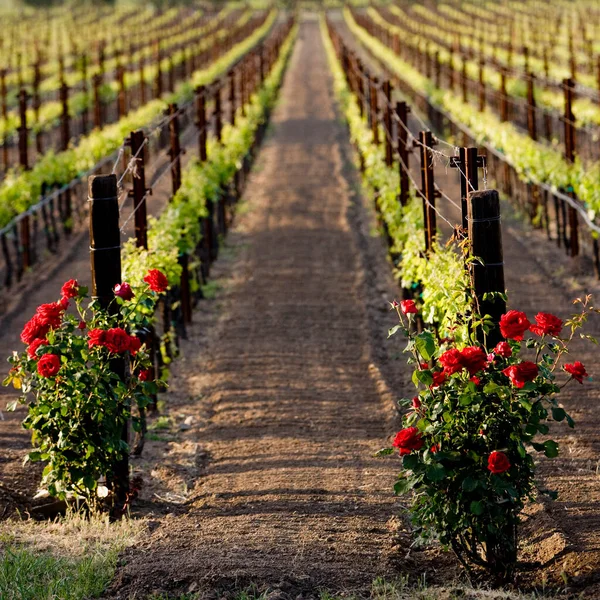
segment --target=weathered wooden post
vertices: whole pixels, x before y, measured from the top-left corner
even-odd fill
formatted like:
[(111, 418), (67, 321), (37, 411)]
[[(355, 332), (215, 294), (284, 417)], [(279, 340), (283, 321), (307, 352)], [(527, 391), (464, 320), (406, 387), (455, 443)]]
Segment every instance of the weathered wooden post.
[(130, 133), (130, 136), (126, 142), (131, 148), (131, 155), (135, 162), (135, 166), (133, 169), (133, 189), (129, 192), (129, 196), (133, 198), (133, 204), (136, 244), (137, 247), (148, 248), (147, 239), (147, 220), (146, 197), (148, 192), (145, 181), (145, 156), (144, 152), (145, 140), (145, 136), (143, 130), (138, 130)]
[(509, 120), (508, 100), (506, 86), (506, 68), (501, 68), (500, 74), (501, 78), (500, 89), (500, 117), (501, 121), (505, 122)]
[(22, 168), (26, 170), (29, 169), (28, 154), (28, 133), (29, 131), (27, 125), (27, 103), (29, 96), (24, 88), (21, 88), (18, 95), (19, 108), (20, 124), (18, 128), (19, 163)]
[[(119, 208), (116, 175), (105, 175), (91, 176), (88, 182), (90, 210), (89, 230), (90, 234), (90, 252), (92, 283), (92, 298), (98, 301), (100, 307), (115, 315), (119, 312), (119, 304), (114, 301), (114, 286), (121, 283), (121, 248), (119, 218)], [(126, 501), (129, 490), (129, 460), (126, 453), (114, 466), (112, 473), (107, 473), (107, 479), (114, 492), (119, 503), (122, 504)], [(117, 356), (110, 361), (111, 370), (124, 380), (126, 366), (124, 357)], [(124, 422), (121, 439), (128, 444), (129, 432), (129, 419)]]
[(139, 64), (138, 71), (139, 69), (139, 86), (140, 102), (140, 106), (146, 104), (146, 87), (145, 78), (144, 61), (144, 57), (142, 53), (140, 53)]
[(221, 86), (220, 82), (215, 83), (214, 96), (214, 101), (215, 137), (219, 143), (221, 141), (222, 128), (221, 111)]
[(371, 125), (373, 140), (374, 145), (379, 145), (379, 134), (378, 111), (378, 94), (377, 89), (378, 81), (377, 77), (372, 77), (370, 83), (370, 101), (371, 121)]
[(235, 125), (236, 107), (235, 81), (235, 71), (231, 70), (228, 75), (229, 77), (229, 92), (230, 114), (230, 122), (233, 127)]
[(389, 80), (386, 80), (383, 85), (383, 89), (385, 101), (384, 113), (385, 143), (385, 158), (387, 167), (391, 167), (393, 163), (392, 146), (392, 122), (391, 99), (391, 84)]
[(536, 104), (534, 92), (534, 87), (535, 75), (529, 71), (526, 75), (527, 81), (527, 115), (528, 131), (529, 135), (532, 140), (537, 140)]
[(410, 108), (405, 101), (396, 102), (396, 113), (398, 120), (397, 134), (398, 140), (399, 166), (400, 188), (399, 199), (401, 206), (406, 206), (409, 198), (409, 181), (408, 170), (409, 166), (408, 135), (408, 115)]
[(484, 73), (485, 63), (482, 57), (479, 62), (479, 111), (482, 112), (485, 110), (486, 100), (486, 89), (485, 84)]
[(67, 150), (70, 139), (70, 121), (68, 101), (69, 89), (65, 81), (63, 80), (60, 87), (60, 99), (62, 108), (61, 117), (61, 150)]
[(426, 251), (432, 250), (436, 231), (436, 220), (435, 201), (436, 195), (434, 181), (433, 158), (433, 153), (431, 149), (433, 145), (433, 136), (431, 131), (419, 131), (422, 189), (424, 222), (425, 244)]
[(102, 76), (98, 73), (93, 76), (92, 84), (93, 84), (94, 112), (94, 127), (98, 129), (102, 127), (103, 123), (103, 110), (102, 101), (100, 93), (100, 87), (102, 80)]
[(181, 185), (181, 153), (180, 138), (179, 115), (179, 110), (177, 104), (169, 104), (167, 113), (170, 117), (168, 126), (169, 128), (170, 148), (168, 154), (171, 160), (172, 195), (175, 195)]
[(33, 89), (32, 106), (34, 113), (34, 117), (35, 121), (38, 126), (38, 129), (35, 136), (36, 148), (36, 152), (41, 155), (43, 151), (42, 142), (42, 134), (41, 127), (39, 127), (40, 121), (40, 109), (41, 105), (40, 92), (41, 75), (40, 68), (40, 58), (38, 54), (34, 66)]
[[(575, 150), (576, 140), (575, 119), (572, 108), (573, 103), (574, 79), (564, 79), (563, 83), (565, 103), (564, 124), (565, 152), (565, 158), (569, 163), (573, 163), (575, 159)], [(569, 205), (568, 212), (569, 230), (570, 256), (574, 257), (579, 254), (578, 219), (578, 215), (576, 209)], [(574, 192), (570, 191), (567, 193), (574, 198)]]
[(481, 316), (490, 315), (495, 325), (487, 335), (479, 327), (477, 334), (479, 341), (483, 343), (485, 339), (487, 348), (492, 348), (503, 339), (499, 329), (500, 318), (506, 311), (506, 302), (497, 295), (493, 297), (488, 296), (484, 301), (484, 296), (496, 293), (505, 294), (504, 270), (499, 197), (498, 192), (494, 190), (487, 190), (468, 193), (468, 230), (471, 255), (481, 261), (471, 261), (470, 268), (477, 312)]
[(119, 63), (117, 66), (117, 71), (116, 73), (118, 85), (118, 115), (119, 119), (123, 117), (127, 114), (127, 93), (125, 85), (125, 70), (124, 66)]
[[(7, 122), (7, 92), (6, 79), (7, 69), (0, 69), (0, 89), (1, 103), (2, 117), (5, 123)], [(4, 171), (8, 170), (9, 166), (8, 145), (8, 140), (5, 134), (3, 141), (2, 147), (3, 151), (3, 161)]]
[(205, 86), (199, 86), (196, 90), (196, 125), (198, 129), (198, 137), (199, 157), (201, 162), (205, 162), (207, 159), (207, 149), (206, 145), (207, 141), (206, 103), (205, 94)]
[(156, 72), (154, 90), (154, 94), (155, 98), (160, 98), (163, 93), (163, 86), (161, 66), (161, 60), (160, 43), (156, 39), (154, 47), (154, 58), (156, 66)]

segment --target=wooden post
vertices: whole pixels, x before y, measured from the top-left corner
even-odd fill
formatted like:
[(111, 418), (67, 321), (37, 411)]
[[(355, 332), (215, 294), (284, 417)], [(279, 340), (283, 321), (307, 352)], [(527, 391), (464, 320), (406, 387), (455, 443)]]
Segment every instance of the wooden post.
[[(493, 190), (470, 192), (468, 196), (468, 229), (471, 255), (480, 259), (483, 264), (477, 261), (472, 261), (470, 267), (477, 311), (479, 315), (490, 315), (496, 326), (487, 334), (486, 348), (492, 348), (503, 339), (499, 330), (500, 317), (506, 312), (506, 302), (499, 297), (483, 300), (484, 295), (495, 292), (505, 294), (504, 270), (501, 225), (500, 216), (500, 199), (497, 191)], [(480, 329), (477, 333), (479, 341), (483, 343), (485, 336)]]
[(198, 128), (198, 136), (199, 156), (200, 162), (205, 162), (207, 159), (207, 149), (206, 145), (207, 141), (206, 102), (205, 99), (205, 86), (199, 86), (196, 90), (196, 125)]
[(373, 142), (375, 145), (379, 145), (379, 138), (378, 115), (378, 102), (377, 87), (378, 81), (377, 77), (373, 77), (370, 82), (370, 99), (371, 121), (371, 126), (373, 138)]
[(27, 107), (28, 95), (25, 89), (21, 87), (18, 98), (19, 104), (20, 125), (18, 131), (19, 164), (23, 169), (27, 170), (29, 169), (28, 156), (28, 138), (27, 115)]
[[(121, 248), (119, 218), (119, 207), (116, 175), (92, 176), (88, 179), (90, 211), (89, 229), (90, 233), (90, 250), (92, 285), (92, 297), (98, 301), (100, 307), (115, 315), (119, 313), (119, 304), (114, 301), (114, 286), (121, 283)], [(126, 501), (129, 490), (129, 464), (128, 455), (126, 455), (113, 466), (112, 473), (107, 473), (107, 478), (120, 504)], [(110, 360), (110, 367), (121, 379), (125, 379), (125, 358), (118, 356)], [(129, 430), (129, 419), (124, 422), (121, 439), (128, 444)]]
[(534, 92), (534, 87), (535, 75), (532, 73), (526, 73), (527, 81), (527, 116), (528, 130), (531, 140), (537, 140), (536, 104)]
[(436, 51), (434, 55), (434, 69), (435, 83), (435, 87), (439, 89), (441, 86), (441, 69), (439, 51)]
[[(564, 124), (565, 152), (565, 157), (568, 163), (573, 163), (575, 159), (576, 131), (575, 126), (575, 119), (572, 108), (574, 98), (573, 97), (574, 83), (573, 79), (564, 79), (563, 83), (565, 103)], [(570, 256), (574, 257), (579, 254), (578, 223), (578, 215), (576, 209), (569, 205), (568, 211), (570, 251)], [(574, 193), (570, 191), (569, 195), (574, 198)]]
[(168, 154), (171, 160), (172, 195), (175, 195), (181, 186), (181, 152), (180, 139), (179, 112), (177, 104), (168, 104), (169, 125), (170, 147)]
[(85, 105), (81, 115), (81, 119), (82, 131), (84, 134), (87, 133), (88, 127), (88, 113), (89, 101), (88, 92), (87, 69), (87, 54), (83, 53), (81, 57), (81, 72), (82, 90), (84, 98)]
[(402, 101), (396, 103), (396, 114), (399, 122), (397, 130), (398, 136), (399, 169), (400, 183), (400, 191), (399, 198), (401, 206), (406, 206), (409, 198), (409, 178), (408, 174), (409, 162), (409, 154), (407, 146), (408, 140), (408, 113), (411, 111), (406, 102)]
[(127, 94), (125, 84), (125, 69), (123, 65), (119, 64), (117, 66), (118, 97), (118, 115), (119, 119), (123, 117), (127, 114)]
[(431, 251), (436, 233), (435, 190), (434, 182), (433, 155), (431, 149), (433, 145), (433, 134), (429, 131), (419, 131), (421, 167), (423, 205), (425, 244), (426, 251)]
[(215, 136), (218, 142), (221, 142), (222, 125), (221, 116), (221, 88), (220, 83), (217, 83), (214, 92), (214, 107), (215, 129)]
[(462, 96), (462, 101), (466, 104), (468, 101), (467, 77), (467, 62), (466, 57), (467, 56), (463, 55), (462, 60), (461, 80)]
[(144, 59), (143, 54), (140, 53), (139, 64), (139, 75), (140, 97), (140, 107), (146, 103), (146, 87), (145, 80), (144, 63)]
[(502, 67), (500, 73), (501, 79), (500, 92), (501, 96), (500, 101), (500, 117), (502, 122), (508, 121), (509, 117), (508, 104), (508, 100), (506, 88), (506, 69)]
[[(2, 69), (0, 72), (0, 87), (1, 105), (2, 117), (5, 123), (7, 122), (7, 98), (6, 75), (6, 69)], [(4, 171), (8, 170), (9, 166), (8, 145), (8, 140), (6, 135), (3, 140), (2, 148), (3, 152), (3, 161)]]
[(145, 181), (145, 155), (144, 151), (145, 141), (145, 136), (142, 130), (131, 132), (128, 142), (131, 148), (131, 156), (136, 158), (136, 165), (133, 171), (133, 188), (129, 194), (133, 199), (133, 206), (135, 225), (136, 246), (148, 249), (147, 238), (147, 220), (146, 197), (147, 191)]
[(385, 130), (384, 134), (385, 138), (386, 164), (389, 168), (393, 165), (392, 144), (392, 127), (391, 104), (391, 85), (389, 80), (386, 80), (383, 84), (383, 89), (385, 101), (384, 114), (384, 126)]
[(93, 77), (93, 86), (94, 108), (94, 127), (98, 129), (102, 127), (103, 123), (103, 112), (102, 101), (100, 95), (100, 87), (102, 80), (102, 76), (99, 74), (95, 74)]
[(483, 58), (480, 58), (479, 65), (479, 111), (484, 113), (486, 102), (486, 89), (484, 76), (484, 72), (485, 64)]
[[(40, 60), (38, 56), (34, 65), (33, 93), (32, 104), (36, 124), (39, 126), (40, 118), (40, 109), (41, 105), (40, 92), (41, 73), (40, 72)], [(43, 151), (42, 142), (42, 135), (41, 128), (38, 127), (35, 138), (36, 144), (36, 152), (41, 155)]]
[(60, 99), (62, 107), (61, 122), (61, 150), (67, 150), (70, 139), (70, 120), (68, 102), (69, 89), (65, 81), (63, 79), (60, 89)]
[(450, 92), (454, 92), (454, 85), (455, 81), (454, 72), (454, 55), (453, 50), (451, 47), (449, 50), (448, 68), (449, 88)]
[(154, 94), (155, 98), (160, 98), (163, 93), (163, 88), (161, 66), (161, 58), (160, 45), (158, 40), (156, 40), (154, 49), (155, 57), (156, 68), (155, 87)]
[(364, 105), (364, 94), (365, 96), (364, 87), (364, 72), (362, 63), (359, 58), (357, 61), (358, 71), (358, 104), (361, 118), (365, 115)]
[(233, 127), (235, 125), (236, 107), (235, 81), (235, 73), (232, 69), (229, 73), (229, 81), (230, 85), (229, 90), (230, 114), (230, 122)]

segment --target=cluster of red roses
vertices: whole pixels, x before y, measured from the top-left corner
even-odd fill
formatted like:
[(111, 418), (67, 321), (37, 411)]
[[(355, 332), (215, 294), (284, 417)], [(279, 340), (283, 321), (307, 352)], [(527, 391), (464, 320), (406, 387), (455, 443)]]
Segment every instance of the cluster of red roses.
[[(487, 356), (482, 348), (473, 345), (460, 350), (453, 348), (446, 351), (438, 358), (442, 370), (432, 372), (433, 383), (429, 386), (432, 389), (444, 384), (451, 375), (467, 371), (472, 382), (479, 386), (480, 380), (476, 375), (486, 369), (499, 358), (511, 358), (513, 349), (507, 341), (501, 341)], [(556, 337), (560, 336), (563, 326), (563, 321), (552, 314), (540, 312), (535, 316), (535, 324), (531, 323), (524, 312), (511, 310), (501, 317), (499, 325), (501, 334), (508, 340), (522, 341), (527, 330), (541, 337), (547, 336)], [(530, 361), (521, 361), (520, 363), (506, 367), (502, 372), (516, 388), (522, 388), (526, 383), (535, 379), (539, 372), (538, 365)], [(398, 449), (401, 456), (421, 449), (425, 443), (419, 430), (414, 426), (403, 429), (396, 434), (392, 445)], [(500, 474), (508, 470), (511, 465), (507, 455), (500, 451), (492, 451), (488, 458), (488, 469), (495, 474)], [(583, 364), (577, 361), (572, 364), (565, 364), (563, 369), (581, 384), (588, 375)], [(399, 304), (394, 301), (393, 308), (399, 307), (404, 315), (414, 314), (418, 312), (413, 300), (405, 300)], [(418, 397), (413, 398), (412, 404), (416, 411), (420, 408), (421, 403)], [(428, 363), (421, 363), (419, 369), (429, 369)], [(435, 453), (438, 449), (437, 445), (433, 445), (430, 450)]]
[(121, 354), (129, 351), (134, 357), (141, 347), (141, 340), (135, 336), (130, 335), (122, 328), (117, 327), (106, 330), (98, 329), (93, 329), (88, 332), (88, 348), (99, 346), (104, 347), (112, 353)]

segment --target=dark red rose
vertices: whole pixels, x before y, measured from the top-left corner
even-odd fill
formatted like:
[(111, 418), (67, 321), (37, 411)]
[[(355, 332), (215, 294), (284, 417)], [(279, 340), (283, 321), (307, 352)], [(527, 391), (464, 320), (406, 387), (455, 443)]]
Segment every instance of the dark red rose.
[(88, 347), (91, 348), (95, 346), (104, 346), (107, 338), (106, 337), (107, 331), (100, 329), (93, 329), (88, 332)]
[(397, 433), (392, 444), (395, 447), (399, 448), (399, 453), (402, 455), (410, 454), (411, 451), (420, 449), (424, 444), (421, 434), (416, 427), (410, 427), (402, 430)]
[(449, 375), (459, 372), (463, 369), (462, 356), (460, 351), (456, 349), (450, 349), (443, 353), (438, 359), (443, 368), (445, 373)]
[(143, 279), (149, 286), (151, 290), (155, 292), (160, 293), (164, 292), (168, 287), (168, 281), (166, 277), (162, 272), (157, 269), (150, 269), (147, 274)]
[(488, 458), (488, 470), (495, 474), (500, 474), (507, 471), (511, 466), (508, 457), (503, 452), (499, 451), (493, 451)]
[(81, 320), (78, 325), (78, 329), (83, 330), (87, 327), (87, 325), (85, 321)]
[(141, 340), (135, 336), (129, 336), (129, 350), (132, 355), (135, 356), (141, 347)]
[(37, 366), (37, 370), (39, 374), (43, 377), (52, 377), (56, 375), (59, 371), (61, 367), (60, 358), (58, 355), (52, 354), (44, 354), (39, 360)]
[(112, 353), (116, 353), (117, 354), (127, 352), (130, 348), (130, 336), (123, 328), (111, 328), (106, 333), (106, 338), (103, 345)]
[(119, 297), (126, 301), (130, 300), (134, 297), (134, 293), (129, 283), (124, 282), (120, 284), (117, 284), (114, 288), (114, 294)]
[(574, 362), (576, 363), (570, 364), (564, 364), (564, 370), (571, 375), (572, 378), (576, 380), (582, 385), (584, 377), (589, 377), (584, 365), (579, 361)]
[(541, 336), (546, 335), (550, 335), (555, 337), (560, 335), (563, 327), (563, 321), (557, 317), (549, 313), (539, 312), (535, 317), (537, 325), (531, 325), (530, 330), (537, 335)]
[(43, 304), (37, 308), (36, 313), (41, 319), (42, 323), (46, 324), (51, 328), (55, 329), (60, 328), (62, 316), (66, 308), (59, 302)]
[(48, 340), (40, 338), (35, 338), (31, 343), (27, 349), (27, 353), (30, 359), (38, 360), (39, 358), (36, 352), (39, 347), (48, 345)]
[(430, 387), (433, 388), (437, 387), (445, 383), (447, 378), (446, 372), (442, 371), (440, 372), (435, 372), (432, 374), (433, 378), (433, 382)]
[(510, 310), (505, 314), (501, 316), (500, 323), (500, 330), (503, 336), (508, 339), (513, 339), (517, 341), (522, 341), (525, 332), (529, 329), (531, 325), (524, 312), (514, 310)]
[(480, 347), (472, 346), (463, 349), (460, 353), (460, 362), (467, 370), (471, 376), (484, 369), (487, 365), (487, 357), (484, 351)]
[(509, 358), (512, 354), (512, 348), (507, 342), (503, 341), (497, 344), (492, 353), (503, 358)]
[(139, 380), (144, 382), (151, 381), (153, 378), (153, 374), (152, 369), (144, 369), (139, 372), (138, 377)]
[(62, 286), (61, 290), (61, 294), (63, 298), (73, 298), (78, 296), (79, 290), (79, 285), (76, 279), (71, 279)]
[(412, 300), (403, 300), (400, 302), (401, 310), (405, 315), (410, 314), (417, 314), (418, 312), (417, 308), (414, 301)]
[(421, 407), (421, 402), (418, 396), (414, 396), (412, 400), (412, 405), (415, 410), (416, 410)]
[(24, 344), (31, 344), (36, 339), (41, 339), (45, 338), (50, 328), (49, 324), (45, 323), (43, 319), (37, 313), (24, 325), (20, 338)]
[(508, 377), (513, 385), (518, 388), (522, 388), (526, 382), (533, 381), (538, 374), (538, 365), (529, 361), (524, 361), (518, 364), (508, 367), (501, 372)]

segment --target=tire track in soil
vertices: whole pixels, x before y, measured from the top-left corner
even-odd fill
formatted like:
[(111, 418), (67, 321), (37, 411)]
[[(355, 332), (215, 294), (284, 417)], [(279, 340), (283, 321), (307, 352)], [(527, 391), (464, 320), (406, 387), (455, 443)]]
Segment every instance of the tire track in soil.
[(226, 241), (236, 256), (217, 260), (212, 274), (225, 280), (223, 297), (197, 317), (175, 367), (166, 406), (182, 415), (195, 415), (200, 424), (184, 435), (203, 464), (187, 480), (192, 498), (185, 509), (159, 503), (145, 491), (141, 502), (155, 518), (152, 533), (136, 548), (129, 551), (106, 598), (142, 597), (149, 592), (202, 592), (219, 597), (252, 583), (275, 591), (275, 598), (317, 597), (320, 589), (368, 591), (374, 577), (406, 571), (424, 553), (405, 559), (410, 541), (396, 515), (400, 510), (391, 490), (398, 464), (373, 457), (374, 451), (386, 444), (398, 425), (392, 390), (405, 391), (411, 375), (394, 356), (403, 343), (384, 341), (392, 319), (385, 303), (397, 294), (381, 239), (375, 235), (357, 194), (358, 174), (348, 163), (351, 151), (347, 132), (336, 113), (329, 71), (317, 21), (304, 19), (281, 93), (281, 101), (274, 113), (272, 129), (244, 195), (248, 209), (241, 212)]

